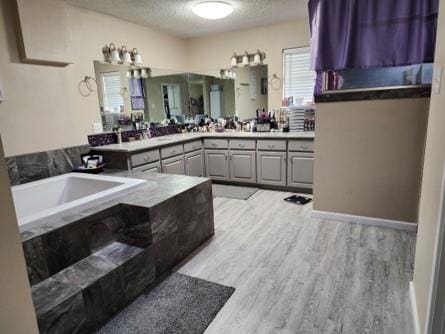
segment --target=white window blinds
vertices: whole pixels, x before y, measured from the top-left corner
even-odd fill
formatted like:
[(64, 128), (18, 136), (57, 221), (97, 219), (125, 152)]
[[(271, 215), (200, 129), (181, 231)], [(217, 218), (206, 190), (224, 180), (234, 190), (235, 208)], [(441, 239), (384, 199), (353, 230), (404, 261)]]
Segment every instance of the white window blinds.
[(104, 106), (104, 110), (112, 111), (116, 112), (120, 112), (120, 109), (123, 104), (123, 98), (121, 94), (121, 76), (119, 71), (110, 72), (102, 73), (103, 95)]
[(315, 71), (310, 70), (310, 48), (308, 47), (288, 49), (283, 51), (283, 63), (284, 83), (283, 96), (284, 98), (293, 97), (294, 103), (301, 104), (305, 101), (313, 102), (313, 97), (316, 75)]

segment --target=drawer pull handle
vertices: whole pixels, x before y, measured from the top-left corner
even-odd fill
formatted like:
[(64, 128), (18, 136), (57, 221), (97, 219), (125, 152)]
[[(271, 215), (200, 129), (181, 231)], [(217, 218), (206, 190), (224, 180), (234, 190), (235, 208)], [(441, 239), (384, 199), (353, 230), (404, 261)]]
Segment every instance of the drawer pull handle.
[(176, 153), (176, 150), (172, 150), (171, 153), (174, 154)]
[(210, 145), (213, 147), (217, 147), (217, 144), (213, 143)]
[(301, 148), (305, 150), (309, 149), (309, 146), (307, 145), (301, 145)]
[(276, 146), (274, 145), (269, 145), (271, 144), (267, 145), (269, 149), (270, 148), (274, 148)]
[(150, 157), (144, 157), (144, 161), (149, 161), (150, 159)]

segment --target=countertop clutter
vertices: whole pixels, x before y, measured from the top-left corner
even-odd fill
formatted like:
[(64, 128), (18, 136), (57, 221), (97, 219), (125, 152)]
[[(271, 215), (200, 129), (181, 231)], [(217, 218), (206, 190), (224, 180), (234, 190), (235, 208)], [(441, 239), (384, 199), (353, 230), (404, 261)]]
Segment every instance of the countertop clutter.
[(224, 138), (267, 139), (314, 139), (314, 132), (301, 132), (297, 133), (275, 132), (227, 132), (218, 133), (218, 132), (211, 133), (195, 132), (176, 134), (136, 141), (126, 142), (119, 144), (111, 144), (102, 146), (94, 147), (94, 151), (101, 152), (107, 151), (116, 152), (131, 152), (144, 151), (148, 149), (152, 149), (170, 145), (178, 144), (184, 142), (207, 138)]

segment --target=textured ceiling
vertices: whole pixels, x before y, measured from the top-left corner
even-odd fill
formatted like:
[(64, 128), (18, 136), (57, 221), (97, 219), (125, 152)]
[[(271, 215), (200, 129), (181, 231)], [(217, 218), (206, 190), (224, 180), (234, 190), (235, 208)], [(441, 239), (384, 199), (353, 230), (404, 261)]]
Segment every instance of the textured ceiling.
[(176, 36), (186, 38), (207, 35), (222, 32), (231, 31), (279, 22), (297, 18), (303, 18), (307, 16), (307, 0), (224, 0), (234, 6), (234, 12), (229, 16), (220, 20), (206, 20), (195, 15), (192, 11), (192, 5), (204, 0), (66, 0), (68, 3), (113, 16), (146, 26), (156, 28)]

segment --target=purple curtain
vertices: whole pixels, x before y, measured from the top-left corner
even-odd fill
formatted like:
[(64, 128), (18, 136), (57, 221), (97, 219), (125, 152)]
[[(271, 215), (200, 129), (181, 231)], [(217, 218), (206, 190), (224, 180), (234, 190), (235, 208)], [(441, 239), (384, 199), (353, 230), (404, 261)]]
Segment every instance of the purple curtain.
[(439, 0), (309, 0), (309, 13), (311, 36), (311, 46), (312, 68), (319, 72), (329, 70), (338, 70), (350, 68), (363, 68), (397, 66), (433, 62), (434, 54)]

